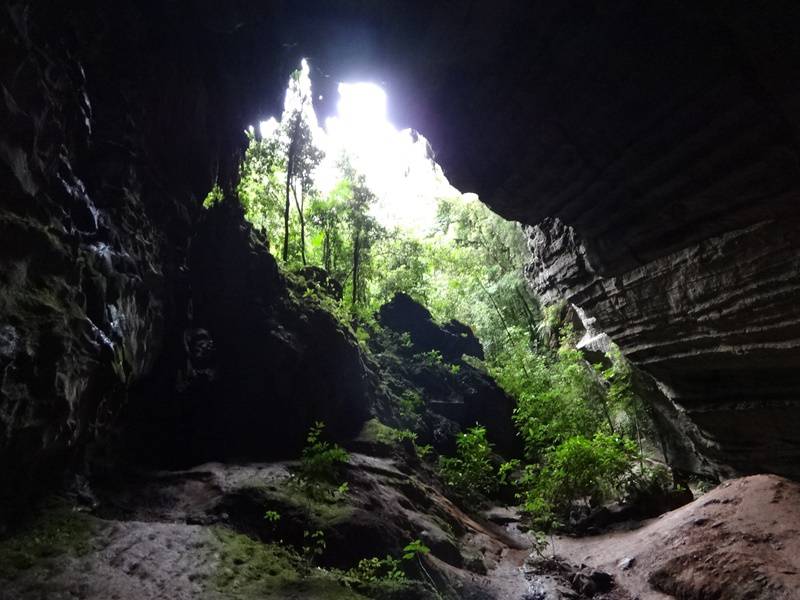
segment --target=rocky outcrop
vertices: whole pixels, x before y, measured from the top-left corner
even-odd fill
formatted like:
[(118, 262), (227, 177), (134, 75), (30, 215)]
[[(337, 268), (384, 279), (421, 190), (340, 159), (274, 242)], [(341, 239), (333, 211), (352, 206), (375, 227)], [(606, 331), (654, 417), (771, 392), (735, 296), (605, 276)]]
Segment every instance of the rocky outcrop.
[(119, 427), (140, 459), (144, 454), (163, 464), (191, 465), (204, 460), (246, 456), (259, 458), (297, 455), (314, 420), (324, 421), (328, 433), (337, 441), (354, 437), (367, 417), (375, 392), (352, 331), (312, 300), (304, 297), (305, 280), (295, 282), (280, 272), (276, 261), (244, 221), (239, 207), (229, 201), (206, 212), (198, 221), (188, 258), (189, 314), (176, 361), (164, 356), (165, 364), (137, 394)]
[(464, 357), (484, 356), (480, 343), (468, 327), (455, 320), (441, 326), (434, 322), (428, 310), (405, 294), (396, 294), (394, 298), (379, 309), (378, 318), (387, 331), (377, 333), (370, 341), (370, 346), (390, 396), (396, 396), (395, 405), (401, 404), (412, 393), (428, 411), (418, 428), (421, 443), (431, 443), (440, 452), (451, 455), (455, 450), (455, 439), (458, 432), (479, 424), (486, 427), (488, 438), (498, 452), (506, 457), (521, 455), (521, 439), (517, 436), (512, 420), (515, 403), (485, 370), (481, 370)]
[[(484, 181), (476, 181), (484, 199), (500, 213), (528, 224), (532, 261), (527, 274), (534, 289), (548, 299), (571, 302), (622, 348), (624, 355), (656, 381), (675, 427), (690, 449), (677, 463), (685, 468), (718, 473), (771, 471), (797, 477), (800, 452), (800, 305), (800, 220), (796, 207), (800, 184), (798, 88), (785, 82), (796, 79), (800, 49), (790, 31), (798, 25), (798, 13), (779, 7), (688, 5), (668, 8), (623, 1), (607, 12), (586, 10), (580, 23), (567, 17), (547, 33), (539, 32), (539, 52), (531, 52), (519, 41), (515, 63), (530, 74), (522, 89), (498, 91), (498, 102), (515, 107), (515, 127), (504, 126), (502, 113), (478, 125), (478, 137), (498, 140), (504, 169), (483, 166)], [(514, 132), (509, 140), (493, 133), (503, 129)]]
[(430, 311), (405, 293), (397, 293), (389, 302), (380, 307), (377, 318), (381, 324), (399, 333), (407, 333), (414, 347), (420, 352), (437, 351), (446, 362), (461, 362), (462, 356), (466, 355), (482, 359), (484, 355), (482, 346), (469, 327), (455, 320), (441, 326), (434, 322)]
[(3, 7), (2, 30), (2, 64), (3, 98), (0, 102), (0, 188), (3, 194), (0, 215), (0, 482), (0, 522), (7, 507), (26, 502), (28, 491), (57, 482), (59, 470), (75, 459), (76, 451), (109, 430), (133, 383), (150, 371), (162, 347), (165, 320), (170, 311), (169, 295), (181, 248), (170, 244), (187, 229), (188, 213), (167, 194), (153, 187), (153, 180), (136, 165), (137, 135), (132, 123), (116, 124), (118, 134), (109, 139), (109, 113), (92, 107), (82, 66), (56, 39), (46, 42), (22, 6)]

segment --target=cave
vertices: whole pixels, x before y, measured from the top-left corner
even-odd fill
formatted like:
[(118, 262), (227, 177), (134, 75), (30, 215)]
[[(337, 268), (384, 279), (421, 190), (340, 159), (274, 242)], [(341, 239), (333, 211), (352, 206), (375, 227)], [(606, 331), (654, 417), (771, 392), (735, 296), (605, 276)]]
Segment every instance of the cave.
[[(795, 522), (800, 518), (800, 214), (800, 8), (791, 2), (459, 2), (93, 2), (67, 6), (10, 0), (0, 13), (0, 598), (800, 598)], [(642, 505), (586, 503), (586, 513), (550, 537), (535, 533), (511, 487), (496, 483), (494, 505), (476, 508), (450, 489), (428, 452), (450, 461), (480, 425), (495, 462), (517, 470), (532, 455), (519, 426), (522, 401), (489, 363), (515, 331), (491, 303), (498, 350), (488, 349), (475, 324), (440, 314), (408, 289), (386, 298), (362, 328), (330, 308), (337, 302), (357, 303), (357, 260), (340, 282), (312, 263), (294, 271), (240, 203), (249, 143), (269, 138), (268, 118), (285, 111), (287, 78), (302, 64), (313, 82), (312, 110), (320, 123), (336, 116), (342, 83), (368, 82), (385, 93), (386, 117), (468, 201), (520, 233), (523, 246), (519, 296), (534, 331), (552, 320), (575, 336), (570, 350), (604, 395), (616, 389), (609, 347), (626, 366), (625, 379), (653, 422), (653, 462), (668, 467), (674, 488)], [(312, 462), (321, 455), (344, 463), (342, 480)], [(555, 334), (540, 350), (554, 357), (561, 351)], [(414, 432), (403, 429), (408, 413), (421, 410)], [(324, 499), (303, 483), (316, 477), (324, 484)], [(294, 209), (284, 165), (286, 214)]]

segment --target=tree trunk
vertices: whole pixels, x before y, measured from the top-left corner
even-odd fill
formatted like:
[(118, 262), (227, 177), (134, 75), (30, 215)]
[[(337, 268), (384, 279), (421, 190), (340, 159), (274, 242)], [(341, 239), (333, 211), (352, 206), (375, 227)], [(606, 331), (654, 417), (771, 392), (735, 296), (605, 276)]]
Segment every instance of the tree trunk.
[(358, 273), (360, 258), (360, 231), (357, 229), (354, 236), (353, 257), (352, 297), (352, 311), (355, 315), (357, 305), (358, 277)]
[(323, 262), (324, 268), (328, 271), (329, 275), (332, 272), (331, 267), (331, 247), (330, 234), (326, 226), (323, 235)]
[[(298, 211), (300, 223), (300, 238), (301, 258), (303, 266), (306, 266), (305, 243), (305, 228), (303, 206), (299, 200), (296, 190), (296, 186), (292, 185), (292, 191), (294, 198), (296, 207)], [(301, 198), (302, 196), (302, 186), (301, 188)]]
[(290, 205), (290, 192), (293, 164), (293, 159), (290, 154), (287, 164), (287, 170), (285, 188), (284, 228), (283, 252), (282, 255), (284, 264), (288, 261), (289, 239), (289, 227)]

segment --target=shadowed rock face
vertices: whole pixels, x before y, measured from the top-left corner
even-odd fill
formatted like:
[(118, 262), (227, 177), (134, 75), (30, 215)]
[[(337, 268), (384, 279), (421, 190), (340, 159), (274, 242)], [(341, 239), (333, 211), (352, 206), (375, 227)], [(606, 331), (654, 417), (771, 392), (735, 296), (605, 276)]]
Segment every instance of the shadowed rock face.
[[(555, 106), (553, 90), (544, 90), (530, 114), (544, 119), (543, 132), (557, 122), (560, 133), (532, 139), (516, 173), (494, 198), (497, 210), (533, 226), (528, 230), (532, 259), (527, 272), (532, 286), (548, 300), (565, 299), (579, 307), (620, 346), (627, 357), (655, 379), (662, 393), (679, 408), (673, 419), (705, 460), (699, 463), (680, 457), (679, 462), (694, 470), (772, 471), (798, 477), (800, 406), (800, 303), (800, 213), (796, 210), (800, 183), (797, 125), (800, 89), (783, 78), (793, 78), (800, 64), (796, 42), (786, 37), (788, 22), (796, 22), (797, 11), (750, 14), (720, 11), (716, 14), (677, 14), (641, 24), (629, 42), (641, 51), (632, 55), (613, 45), (600, 61), (598, 79), (611, 86)], [(585, 66), (576, 62), (556, 76), (562, 80), (585, 81)], [(614, 37), (615, 24), (600, 19), (588, 31)], [(625, 81), (615, 80), (613, 73), (626, 64)], [(638, 38), (649, 30), (649, 44)]]

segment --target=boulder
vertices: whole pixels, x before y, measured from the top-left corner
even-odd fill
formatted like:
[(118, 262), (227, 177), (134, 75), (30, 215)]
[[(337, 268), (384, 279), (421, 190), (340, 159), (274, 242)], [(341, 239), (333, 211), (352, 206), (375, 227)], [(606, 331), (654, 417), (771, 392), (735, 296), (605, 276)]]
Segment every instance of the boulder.
[(398, 293), (378, 310), (378, 320), (382, 325), (399, 333), (408, 333), (414, 346), (419, 352), (438, 351), (446, 362), (460, 362), (463, 354), (483, 359), (484, 355), (479, 341), (468, 326), (454, 320), (442, 326), (435, 323), (429, 310), (405, 293)]

